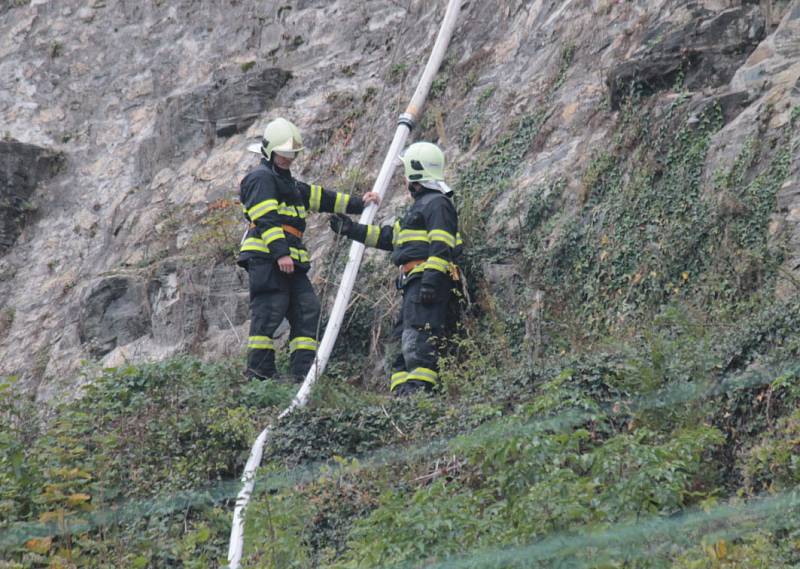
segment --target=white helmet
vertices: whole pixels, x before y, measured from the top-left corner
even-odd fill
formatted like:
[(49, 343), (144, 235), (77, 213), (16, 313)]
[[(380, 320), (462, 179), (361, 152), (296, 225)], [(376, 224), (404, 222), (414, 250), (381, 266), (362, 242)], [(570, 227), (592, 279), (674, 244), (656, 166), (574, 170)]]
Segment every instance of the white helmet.
[(452, 194), (452, 190), (444, 181), (444, 172), (445, 164), (444, 155), (440, 148), (434, 144), (427, 142), (418, 142), (410, 145), (400, 157), (404, 167), (405, 179), (410, 182), (418, 182), (424, 187), (438, 191), (446, 195)]
[(291, 122), (283, 118), (276, 118), (266, 126), (261, 143), (256, 143), (249, 145), (247, 149), (252, 152), (261, 154), (271, 160), (273, 151), (279, 155), (293, 158), (304, 149), (301, 135), (299, 129)]

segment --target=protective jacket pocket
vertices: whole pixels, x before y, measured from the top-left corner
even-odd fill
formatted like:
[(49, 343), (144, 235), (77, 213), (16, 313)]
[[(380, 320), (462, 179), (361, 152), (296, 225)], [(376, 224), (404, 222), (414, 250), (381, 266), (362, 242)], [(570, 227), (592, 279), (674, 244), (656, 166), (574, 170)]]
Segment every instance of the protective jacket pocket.
[(249, 276), (249, 288), (251, 297), (258, 294), (281, 290), (285, 285), (283, 276), (278, 269), (273, 259), (269, 258), (251, 258), (248, 262), (247, 268)]

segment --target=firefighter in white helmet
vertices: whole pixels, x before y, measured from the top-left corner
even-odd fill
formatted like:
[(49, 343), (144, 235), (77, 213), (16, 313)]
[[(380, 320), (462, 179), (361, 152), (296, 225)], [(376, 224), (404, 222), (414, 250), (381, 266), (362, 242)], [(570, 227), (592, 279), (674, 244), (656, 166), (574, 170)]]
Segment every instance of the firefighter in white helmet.
[(363, 198), (325, 189), (319, 185), (310, 185), (294, 179), (290, 170), (293, 161), (304, 148), (300, 132), (294, 124), (283, 118), (276, 118), (266, 126), (261, 143), (250, 145), (247, 150), (261, 154), (261, 163), (244, 177), (240, 185), (240, 198), (245, 218), (249, 223), (249, 229), (242, 242), (238, 263), (249, 271), (251, 318), (246, 375), (261, 379), (272, 378), (277, 375), (273, 335), (284, 318), (288, 319), (290, 326), (290, 374), (297, 382), (302, 380), (313, 362), (318, 344), (316, 336), (320, 314), (320, 303), (307, 276), (310, 265), (310, 256), (302, 240), (308, 212), (361, 213), (368, 203), (378, 203), (378, 194), (366, 193)]
[(438, 345), (451, 332), (454, 324), (453, 317), (457, 315), (459, 272), (456, 263), (461, 253), (462, 241), (458, 231), (457, 212), (452, 200), (453, 191), (444, 181), (444, 155), (436, 145), (426, 142), (418, 142), (409, 146), (400, 158), (403, 164), (407, 187), (415, 201), (405, 216), (391, 225), (381, 227), (354, 223), (347, 216), (339, 215), (331, 218), (331, 229), (365, 244), (392, 252), (391, 259), (402, 270), (397, 285), (404, 295), (396, 333), (401, 336), (401, 353), (391, 365), (390, 390), (396, 395), (402, 396), (421, 390), (431, 390), (438, 382)]

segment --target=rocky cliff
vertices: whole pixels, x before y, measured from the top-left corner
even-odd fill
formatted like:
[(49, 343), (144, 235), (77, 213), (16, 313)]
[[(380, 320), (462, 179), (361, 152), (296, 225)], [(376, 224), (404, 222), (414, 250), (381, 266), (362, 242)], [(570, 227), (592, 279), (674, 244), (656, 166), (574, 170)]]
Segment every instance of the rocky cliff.
[[(231, 262), (241, 228), (235, 201), (239, 180), (256, 159), (243, 150), (270, 118), (282, 114), (299, 124), (309, 149), (295, 171), (299, 178), (358, 192), (368, 189), (433, 40), (444, 5), (420, 1), (172, 2), (14, 0), (0, 8), (0, 121), (4, 138), (0, 148), (0, 374), (21, 375), (25, 387), (45, 399), (68, 392), (82, 360), (96, 360), (106, 367), (191, 351), (213, 358), (241, 353), (248, 323), (246, 276)], [(709, 300), (759, 293), (784, 297), (796, 295), (800, 253), (800, 1), (692, 1), (538, 0), (467, 2), (445, 66), (435, 83), (416, 137), (438, 142), (445, 149), (471, 251), (472, 273), (530, 328), (530, 297), (518, 288), (545, 290), (553, 321), (582, 315), (587, 326), (618, 326), (644, 305), (657, 305), (725, 265), (730, 286), (691, 290)], [(331, 234), (319, 220), (308, 230), (317, 286), (324, 286), (321, 269), (330, 253)], [(380, 210), (386, 220), (405, 199), (400, 190)], [(661, 231), (664, 218), (685, 222), (670, 234)], [(639, 205), (623, 218), (610, 205)]]

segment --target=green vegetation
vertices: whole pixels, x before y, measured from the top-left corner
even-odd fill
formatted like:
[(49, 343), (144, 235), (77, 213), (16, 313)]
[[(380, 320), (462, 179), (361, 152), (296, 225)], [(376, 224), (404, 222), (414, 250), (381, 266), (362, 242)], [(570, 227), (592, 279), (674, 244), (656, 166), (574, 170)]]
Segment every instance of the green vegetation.
[(393, 82), (403, 80), (407, 74), (408, 70), (408, 64), (400, 62), (395, 64), (390, 67), (388, 74), (388, 80)]
[(189, 359), (178, 359), (166, 363), (106, 371), (85, 390), (81, 399), (55, 408), (45, 430), (31, 403), (20, 403), (13, 395), (11, 381), (0, 385), (0, 549), (0, 558), (14, 563), (3, 567), (161, 567), (179, 565), (190, 567), (215, 567), (222, 556), (229, 527), (227, 501), (236, 489), (225, 488), (220, 501), (218, 484), (240, 475), (247, 451), (265, 415), (284, 405), (291, 396), (289, 387), (243, 382), (236, 367), (228, 364), (205, 364)]
[[(549, 136), (550, 98), (517, 119), (491, 145), (478, 149), (480, 112), (495, 98), (493, 89), (477, 94), (477, 113), (467, 118), (459, 145), (476, 153), (472, 162), (460, 167), (456, 187), (473, 305), (441, 360), (441, 387), (434, 397), (390, 400), (378, 361), (391, 331), (394, 296), (382, 264), (367, 265), (328, 370), (308, 406), (282, 421), (274, 431), (247, 515), (245, 566), (255, 569), (413, 567), (574, 567), (642, 569), (789, 568), (800, 564), (798, 437), (800, 430), (800, 299), (775, 294), (785, 251), (768, 229), (778, 191), (790, 173), (790, 140), (800, 118), (796, 108), (786, 128), (768, 130), (772, 109), (765, 108), (756, 129), (724, 170), (708, 177), (707, 162), (725, 117), (719, 105), (678, 93), (669, 104), (633, 97), (624, 104), (607, 145), (589, 156), (573, 180), (554, 178), (526, 188), (519, 180), (527, 158)], [(218, 567), (222, 562), (238, 478), (254, 436), (292, 396), (292, 387), (242, 381), (235, 364), (179, 360), (102, 372), (79, 398), (40, 415), (5, 384), (0, 394), (0, 567)], [(229, 260), (235, 206), (221, 202), (210, 207), (194, 244), (204, 259)], [(533, 291), (544, 291), (545, 305), (539, 321), (544, 344), (534, 351), (530, 307)], [(561, 87), (572, 63), (575, 46), (566, 46), (549, 90)], [(513, 267), (513, 277), (491, 286), (487, 278), (492, 263)], [(364, 170), (340, 170), (345, 187), (363, 187)], [(344, 255), (333, 255), (323, 276), (328, 293)], [(511, 192), (510, 213), (498, 224), (497, 201)], [(352, 137), (356, 115), (333, 138), (343, 143)], [(52, 353), (44, 350), (31, 362), (44, 373)], [(447, 84), (443, 75), (437, 95), (445, 97)]]
[(220, 199), (208, 205), (205, 215), (199, 222), (199, 227), (193, 234), (190, 242), (194, 257), (199, 261), (209, 261), (213, 263), (234, 262), (238, 255), (242, 229), (242, 220), (240, 208), (238, 202), (226, 199)]

